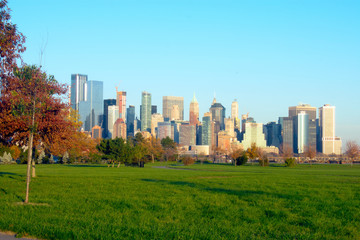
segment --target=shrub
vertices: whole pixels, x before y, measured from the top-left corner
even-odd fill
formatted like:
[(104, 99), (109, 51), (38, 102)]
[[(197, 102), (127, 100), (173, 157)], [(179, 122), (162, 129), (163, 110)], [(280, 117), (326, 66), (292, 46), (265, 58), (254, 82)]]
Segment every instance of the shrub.
[(181, 160), (185, 166), (191, 165), (194, 164), (195, 160), (195, 159), (189, 156), (183, 156), (181, 159)]
[(294, 167), (297, 163), (296, 164), (296, 159), (292, 158), (287, 158), (285, 161), (285, 166), (288, 167)]
[(269, 160), (266, 158), (262, 159), (259, 159), (259, 165), (262, 166), (269, 166)]
[(248, 159), (247, 155), (245, 154), (247, 153), (243, 153), (241, 156), (236, 159), (236, 164), (239, 165), (243, 165), (247, 163)]

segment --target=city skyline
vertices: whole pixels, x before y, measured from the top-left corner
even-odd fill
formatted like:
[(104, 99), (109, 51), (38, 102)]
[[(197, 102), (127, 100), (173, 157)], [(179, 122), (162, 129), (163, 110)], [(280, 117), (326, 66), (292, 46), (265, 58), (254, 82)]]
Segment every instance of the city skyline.
[[(68, 84), (72, 73), (88, 74), (90, 80), (104, 81), (104, 99), (115, 98), (115, 86), (127, 93), (127, 106), (135, 104), (137, 117), (141, 103), (141, 91), (152, 93), (152, 104), (162, 109), (162, 96), (184, 96), (184, 119), (189, 119), (189, 105), (194, 92), (199, 103), (199, 119), (208, 111), (215, 93), (217, 100), (227, 109), (226, 117), (230, 116), (231, 102), (237, 98), (239, 105), (239, 115), (248, 113), (258, 121), (265, 124), (287, 115), (288, 107), (306, 103), (318, 108), (326, 104), (336, 106), (336, 134), (345, 141), (353, 139), (360, 143), (360, 112), (356, 108), (360, 103), (357, 93), (359, 88), (360, 70), (358, 66), (360, 62), (359, 33), (360, 21), (357, 16), (360, 6), (357, 2), (338, 3), (325, 1), (304, 1), (300, 3), (281, 1), (270, 3), (263, 1), (255, 3), (229, 1), (225, 3), (217, 1), (175, 1), (168, 3), (160, 1), (140, 2), (107, 2), (99, 4), (92, 2), (63, 2), (54, 4), (46, 1), (14, 1), (8, 3), (12, 11), (12, 20), (26, 37), (27, 50), (23, 55), (23, 60), (29, 64), (41, 64), (46, 71), (62, 83)], [(45, 53), (40, 57), (41, 49)]]

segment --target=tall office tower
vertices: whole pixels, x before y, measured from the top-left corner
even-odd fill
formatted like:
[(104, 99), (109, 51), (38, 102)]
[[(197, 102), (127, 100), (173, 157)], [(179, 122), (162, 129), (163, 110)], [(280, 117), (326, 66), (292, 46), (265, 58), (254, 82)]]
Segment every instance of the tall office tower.
[(156, 105), (152, 105), (151, 108), (151, 114), (156, 114), (157, 112), (157, 106)]
[[(217, 103), (215, 98), (214, 97), (213, 103), (210, 108), (210, 111), (212, 115), (212, 120), (216, 122), (216, 126), (217, 124), (219, 127), (219, 131), (221, 130), (225, 130), (225, 126), (224, 122), (225, 116), (225, 108), (221, 103)], [(217, 132), (216, 133), (217, 135)]]
[(264, 132), (267, 144), (267, 146), (274, 146), (279, 148), (281, 144), (281, 125), (276, 123), (277, 122), (271, 122), (265, 125), (264, 126)]
[(293, 122), (293, 118), (291, 117), (280, 117), (278, 123), (280, 124), (281, 132), (281, 145), (283, 149), (283, 152), (285, 149), (289, 149), (292, 152), (294, 152), (293, 146), (294, 141)]
[(227, 154), (230, 154), (232, 138), (226, 131), (220, 131), (218, 134), (218, 147), (222, 150)]
[(87, 81), (85, 84), (85, 96), (84, 101), (80, 101), (78, 107), (79, 105), (79, 110), (80, 120), (83, 124), (82, 128), (86, 131), (90, 132), (92, 128), (96, 125), (102, 126), (103, 110), (103, 81)]
[(118, 118), (114, 124), (113, 130), (113, 134), (112, 138), (114, 139), (117, 138), (121, 138), (125, 139), (127, 138), (126, 133), (126, 125), (122, 118)]
[(126, 119), (126, 92), (124, 91), (118, 91), (116, 87), (116, 104), (119, 108), (119, 118), (121, 118), (125, 123)]
[(309, 115), (304, 111), (303, 111), (299, 113), (294, 117), (294, 145), (295, 153), (296, 153), (300, 154), (305, 152), (307, 147), (309, 146)]
[(179, 141), (180, 145), (185, 146), (191, 146), (196, 145), (196, 126), (192, 125), (182, 125), (184, 124), (180, 125), (180, 134)]
[(179, 140), (180, 134), (179, 135), (180, 128), (181, 123), (182, 125), (181, 121), (172, 121), (170, 122), (171, 124), (171, 132), (172, 138), (174, 141), (175, 142), (179, 144), (180, 142)]
[(196, 101), (195, 92), (192, 100), (190, 104), (190, 108), (189, 117), (190, 125), (195, 125), (195, 126), (199, 124), (199, 105), (197, 99)]
[(325, 105), (319, 108), (319, 134), (319, 138), (321, 142), (320, 147), (320, 151), (324, 154), (337, 154), (337, 155), (341, 154), (342, 143), (341, 138), (335, 136), (335, 106), (331, 106), (327, 104), (325, 104)]
[(196, 145), (202, 145), (202, 124), (200, 121), (198, 125), (197, 124), (196, 135)]
[(135, 118), (135, 106), (131, 105), (129, 105), (129, 107), (127, 109), (126, 119), (127, 129), (127, 136), (134, 136), (134, 134), (137, 129), (136, 129), (134, 124)]
[(245, 130), (245, 125), (246, 121), (249, 117), (249, 113), (241, 115), (241, 122), (242, 126), (241, 131), (244, 132)]
[(230, 137), (231, 135), (231, 138), (235, 137), (235, 133), (234, 122), (232, 118), (225, 118), (225, 131)]
[(92, 128), (92, 133), (91, 137), (94, 139), (101, 139), (102, 137), (102, 128), (100, 126), (96, 125)]
[(238, 103), (236, 99), (232, 102), (231, 109), (231, 119), (233, 119), (235, 131), (237, 132), (238, 135), (240, 132), (240, 122), (238, 110)]
[(146, 131), (150, 132), (151, 130), (151, 94), (145, 91), (143, 92), (142, 93), (142, 97), (141, 116), (141, 131)]
[(172, 107), (171, 114), (171, 118), (170, 116), (171, 121), (176, 120), (180, 120), (180, 110), (178, 105), (173, 105)]
[(112, 106), (108, 106), (107, 113), (108, 114), (107, 125), (108, 126), (106, 130), (107, 132), (107, 138), (109, 138), (111, 139), (113, 135), (113, 128), (115, 123), (118, 118), (119, 120), (119, 107), (115, 105), (110, 105)]
[(170, 122), (159, 122), (158, 124), (157, 133), (158, 139), (162, 139), (168, 137), (173, 139), (172, 134), (172, 126)]
[[(317, 143), (316, 134), (316, 107), (311, 107), (310, 105), (306, 104), (302, 104), (297, 106), (289, 107), (289, 117), (296, 117), (300, 112), (304, 112), (308, 114), (309, 123), (308, 124), (308, 146), (312, 148), (312, 149), (316, 151), (316, 141)], [(294, 131), (294, 134), (296, 134), (296, 131)]]
[(87, 75), (79, 74), (72, 74), (71, 77), (71, 84), (70, 89), (71, 87), (71, 92), (70, 96), (71, 106), (74, 110), (79, 111), (79, 105), (80, 101), (86, 101), (85, 97), (86, 95), (86, 88), (85, 84), (88, 80), (88, 76)]
[(110, 137), (112, 136), (108, 137), (108, 106), (112, 106), (116, 105), (116, 99), (105, 99), (104, 102), (104, 108), (103, 125), (102, 124), (103, 132), (103, 138), (112, 138)]
[(202, 119), (202, 140), (201, 145), (205, 145), (212, 146), (212, 122), (213, 124), (211, 113), (209, 112), (207, 113), (205, 113)]
[(158, 113), (156, 113), (151, 115), (151, 132), (152, 136), (156, 137), (157, 129), (159, 121), (160, 122), (164, 122), (164, 119), (162, 115)]
[(183, 97), (167, 96), (163, 96), (163, 116), (165, 121), (170, 121), (171, 119), (171, 112), (173, 108), (173, 105), (178, 105), (179, 111), (179, 120), (184, 120), (184, 99)]
[(266, 143), (265, 136), (263, 132), (263, 124), (261, 123), (254, 123), (249, 122), (245, 123), (245, 131), (242, 143), (244, 150), (245, 150), (251, 147), (252, 144), (255, 143), (257, 147), (264, 148), (266, 147)]

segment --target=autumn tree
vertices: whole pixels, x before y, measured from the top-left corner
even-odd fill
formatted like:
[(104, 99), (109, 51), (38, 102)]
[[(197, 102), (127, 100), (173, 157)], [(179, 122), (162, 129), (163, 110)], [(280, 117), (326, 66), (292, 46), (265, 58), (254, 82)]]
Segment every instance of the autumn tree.
[(164, 156), (166, 161), (170, 161), (168, 160), (172, 158), (177, 154), (177, 146), (176, 142), (171, 139), (170, 137), (166, 137), (161, 140), (161, 144), (163, 148), (164, 152)]
[(232, 151), (230, 154), (230, 156), (234, 163), (234, 166), (238, 165), (237, 164), (236, 162), (238, 161), (236, 161), (241, 155), (242, 157), (243, 151), (244, 150), (239, 149)]
[(308, 158), (309, 158), (309, 161), (311, 165), (311, 160), (313, 160), (316, 156), (316, 152), (315, 148), (311, 145), (309, 143), (309, 145), (305, 147), (304, 156)]
[(155, 159), (161, 159), (163, 155), (164, 151), (161, 144), (160, 140), (153, 137), (149, 137), (151, 138), (145, 140), (145, 147), (147, 148), (147, 152), (151, 158), (151, 159), (154, 164)]
[(345, 148), (345, 152), (346, 156), (350, 158), (351, 164), (352, 166), (354, 161), (354, 160), (360, 157), (360, 146), (354, 141), (347, 141), (346, 144)]

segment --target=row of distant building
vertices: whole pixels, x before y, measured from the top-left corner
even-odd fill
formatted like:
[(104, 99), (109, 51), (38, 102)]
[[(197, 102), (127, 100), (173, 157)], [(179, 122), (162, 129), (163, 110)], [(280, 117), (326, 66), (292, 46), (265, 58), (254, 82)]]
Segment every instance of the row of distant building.
[(317, 108), (306, 104), (290, 107), (288, 117), (279, 117), (278, 121), (265, 124), (258, 123), (248, 114), (244, 114), (239, 118), (238, 104), (235, 99), (231, 105), (231, 116), (226, 118), (225, 107), (214, 99), (210, 106), (209, 111), (204, 114), (200, 121), (198, 100), (194, 96), (190, 104), (189, 113), (189, 120), (184, 120), (184, 97), (163, 96), (162, 114), (157, 112), (157, 106), (152, 105), (150, 93), (144, 91), (141, 96), (140, 119), (135, 116), (135, 106), (131, 105), (127, 107), (126, 98), (126, 92), (116, 90), (116, 99), (103, 99), (103, 81), (89, 81), (87, 75), (77, 74), (72, 74), (69, 100), (72, 108), (78, 112), (82, 125), (81, 130), (86, 132), (94, 138), (113, 138), (120, 137), (125, 139), (129, 136), (134, 136), (137, 132), (141, 132), (145, 138), (154, 137), (161, 139), (169, 137), (179, 144), (182, 149), (198, 154), (210, 155), (214, 150), (220, 150), (226, 154), (237, 149), (247, 149), (254, 143), (264, 151), (270, 153), (279, 153), (280, 148), (287, 148), (296, 154), (301, 154), (310, 149), (325, 154), (341, 154), (342, 143), (340, 138), (335, 136), (335, 106), (325, 105), (319, 108), (319, 117), (317, 118)]

